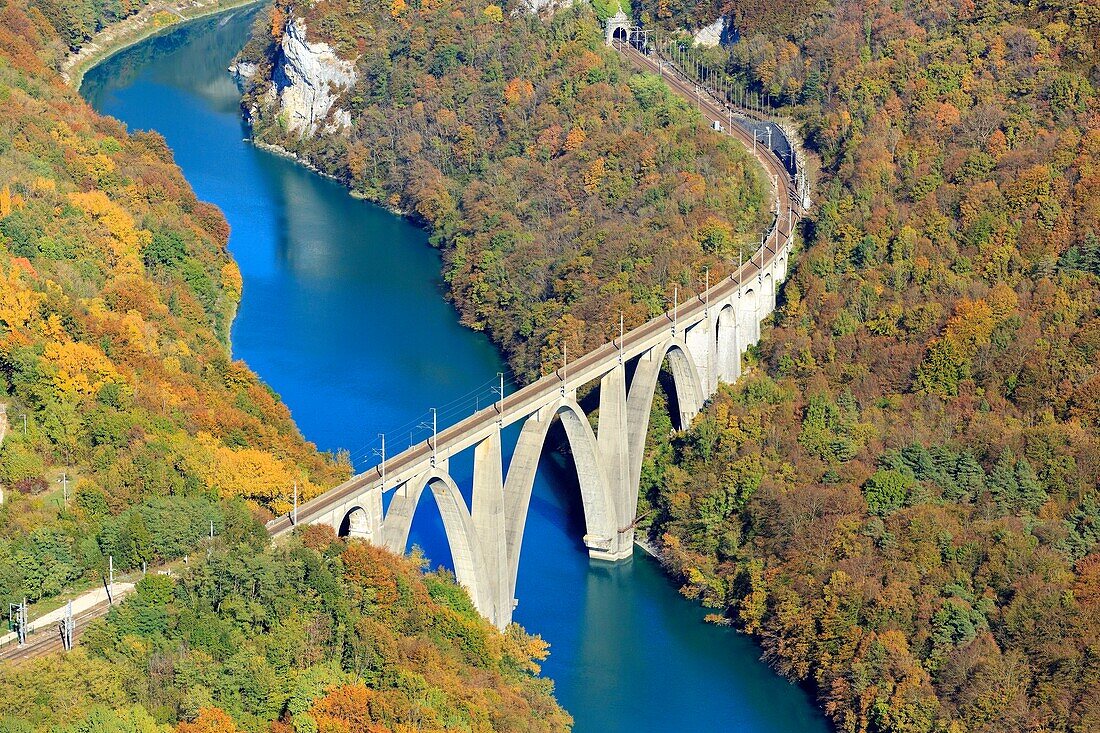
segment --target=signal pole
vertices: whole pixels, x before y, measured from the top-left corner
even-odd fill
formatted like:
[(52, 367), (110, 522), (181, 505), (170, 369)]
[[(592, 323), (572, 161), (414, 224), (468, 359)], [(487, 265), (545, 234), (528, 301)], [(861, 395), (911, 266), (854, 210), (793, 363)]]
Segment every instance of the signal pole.
[(563, 339), (562, 348), (563, 352), (562, 361), (562, 376), (561, 395), (564, 399), (566, 395), (567, 367), (568, 362), (567, 351), (567, 341)]
[(67, 602), (65, 617), (59, 622), (63, 647), (65, 651), (71, 651), (73, 647), (73, 638), (75, 626), (72, 611), (72, 601)]
[(704, 296), (705, 308), (705, 314), (709, 316), (709, 266), (704, 268), (705, 282)]
[(27, 622), (26, 599), (25, 596), (20, 604), (9, 603), (9, 628), (17, 634), (17, 642), (19, 646), (23, 646), (26, 642), (27, 630)]

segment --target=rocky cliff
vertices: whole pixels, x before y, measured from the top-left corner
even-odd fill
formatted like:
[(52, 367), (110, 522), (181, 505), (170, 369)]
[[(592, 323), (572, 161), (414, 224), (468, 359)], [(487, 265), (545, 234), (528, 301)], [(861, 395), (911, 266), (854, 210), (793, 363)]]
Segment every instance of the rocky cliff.
[(264, 103), (276, 108), (285, 121), (289, 130), (314, 135), (320, 130), (333, 130), (351, 125), (350, 112), (339, 107), (338, 102), (344, 91), (350, 88), (356, 81), (354, 63), (339, 58), (331, 47), (324, 43), (307, 41), (307, 28), (301, 19), (294, 19), (288, 22), (277, 51), (271, 84)]

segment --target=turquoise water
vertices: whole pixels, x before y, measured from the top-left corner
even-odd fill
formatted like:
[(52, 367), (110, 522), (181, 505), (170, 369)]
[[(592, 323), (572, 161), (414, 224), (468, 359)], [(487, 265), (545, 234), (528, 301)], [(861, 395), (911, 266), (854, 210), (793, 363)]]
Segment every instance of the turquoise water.
[[(460, 326), (454, 309), (445, 301), (439, 259), (423, 232), (379, 208), (351, 198), (341, 186), (247, 143), (239, 112), (239, 90), (224, 70), (246, 39), (253, 10), (198, 20), (120, 53), (87, 74), (82, 92), (97, 109), (120, 119), (135, 129), (154, 129), (165, 136), (198, 196), (222, 207), (233, 229), (229, 244), (244, 276), (244, 298), (233, 331), (233, 350), (284, 398), (304, 434), (325, 450), (348, 449), (360, 468), (376, 461), (370, 448), (378, 433), (386, 430), (391, 453), (426, 434), (415, 425), (427, 418), (426, 408), (446, 405), (462, 395), (476, 394), (440, 414), (449, 423), (491, 395), (485, 388), (505, 366), (486, 338)], [(518, 583), (516, 620), (552, 644), (543, 672), (556, 680), (558, 699), (574, 715), (578, 732), (737, 731), (748, 733), (824, 733), (830, 729), (804, 692), (779, 678), (759, 660), (759, 649), (743, 635), (702, 623), (705, 610), (682, 598), (654, 562), (637, 551), (633, 560), (616, 566), (590, 562), (582, 545), (583, 517), (578, 491), (559, 456), (544, 458), (528, 518)], [(438, 563), (450, 561), (438, 516), (427, 506), (417, 516), (412, 538)], [(469, 460), (451, 464), (459, 483), (468, 485)]]

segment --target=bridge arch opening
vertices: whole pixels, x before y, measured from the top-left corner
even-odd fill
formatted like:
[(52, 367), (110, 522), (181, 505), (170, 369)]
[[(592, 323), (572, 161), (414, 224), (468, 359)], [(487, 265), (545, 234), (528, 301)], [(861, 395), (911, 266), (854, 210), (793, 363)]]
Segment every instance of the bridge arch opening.
[(738, 341), (743, 352), (757, 340), (757, 330), (759, 326), (758, 303), (758, 297), (755, 289), (750, 288), (742, 293), (739, 304), (738, 323)]
[[(655, 350), (648, 359), (640, 360), (629, 386), (627, 400), (630, 485), (634, 488), (631, 499), (632, 507), (636, 507), (637, 494), (653, 402), (663, 367), (667, 366), (670, 378), (666, 378), (670, 411), (674, 411), (673, 426), (687, 427), (702, 407), (705, 393), (702, 388), (699, 371), (686, 345), (670, 340)], [(628, 513), (633, 516), (634, 508)]]
[(414, 519), (419, 514), (418, 507), (429, 502), (420, 500), (427, 489), (432, 498), (442, 523), (446, 546), (458, 582), (466, 588), (477, 608), (487, 608), (489, 584), (484, 575), (487, 566), (468, 506), (453, 478), (446, 472), (438, 468), (430, 470), (406, 483), (395, 491), (383, 521), (383, 544), (393, 552), (402, 554), (406, 551)]
[(776, 303), (776, 294), (775, 281), (771, 272), (769, 272), (764, 275), (762, 288), (763, 292), (764, 304), (765, 309), (769, 313), (774, 310)]
[(338, 529), (337, 534), (341, 537), (353, 539), (369, 539), (371, 534), (370, 519), (368, 513), (363, 507), (355, 506), (346, 513)]
[(736, 309), (731, 305), (726, 305), (720, 311), (716, 319), (714, 338), (714, 350), (717, 368), (716, 372), (719, 380), (726, 383), (732, 383), (740, 375), (740, 360), (741, 350), (738, 340), (738, 326)]
[(507, 470), (504, 492), (506, 504), (505, 515), (508, 519), (506, 550), (512, 587), (515, 588), (524, 533), (535, 479), (547, 445), (551, 427), (557, 425), (565, 439), (580, 494), (584, 517), (584, 541), (593, 557), (599, 557), (601, 552), (611, 550), (618, 530), (613, 500), (601, 466), (595, 433), (581, 408), (573, 400), (563, 399), (555, 406), (544, 408), (543, 413), (529, 418), (524, 424)]

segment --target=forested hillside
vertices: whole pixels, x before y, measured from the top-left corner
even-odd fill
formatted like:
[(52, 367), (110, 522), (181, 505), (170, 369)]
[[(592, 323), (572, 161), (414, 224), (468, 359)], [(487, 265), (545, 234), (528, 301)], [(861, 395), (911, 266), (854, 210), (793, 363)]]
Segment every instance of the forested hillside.
[[(657, 435), (647, 472), (647, 498), (656, 513), (651, 529), (688, 592), (761, 640), (767, 658), (786, 674), (809, 683), (842, 731), (1094, 731), (1100, 724), (1100, 350), (1100, 10), (1094, 2), (917, 2), (726, 4), (744, 35), (724, 56), (728, 71), (786, 104), (825, 164), (817, 211), (752, 376), (718, 397), (689, 433), (671, 443)], [(707, 11), (670, 2), (642, 2), (642, 14), (671, 26)]]
[[(705, 266), (717, 277), (736, 265), (739, 247), (753, 252), (768, 215), (770, 187), (739, 143), (707, 131), (700, 117), (653, 77), (634, 73), (604, 44), (601, 23), (586, 3), (545, 21), (524, 12), (472, 0), (449, 3), (391, 3), (280, 3), (244, 54), (260, 65), (246, 100), (258, 141), (285, 146), (347, 183), (354, 192), (413, 215), (429, 227), (443, 252), (450, 293), (467, 326), (487, 331), (509, 357), (515, 371), (527, 379), (559, 364), (563, 342), (574, 355), (603, 343), (618, 331), (620, 310), (631, 327), (671, 307), (674, 285), (682, 296), (701, 290)], [(357, 80), (336, 105), (350, 114), (351, 129), (312, 136), (291, 128), (267, 96), (289, 22), (303, 22), (309, 42), (326, 42), (354, 65)]]
[(8, 2), (0, 17), (0, 249), (0, 401), (6, 404), (10, 428), (0, 450), (0, 484), (6, 491), (0, 511), (0, 600), (48, 598), (82, 577), (97, 578), (111, 554), (120, 570), (181, 556), (207, 534), (210, 520), (218, 533), (246, 519), (249, 509), (287, 510), (287, 490), (297, 480), (309, 495), (347, 475), (347, 464), (322, 456), (300, 436), (285, 407), (244, 364), (230, 359), (227, 338), (241, 288), (240, 274), (225, 249), (229, 228), (218, 209), (197, 199), (175, 165), (163, 139), (151, 132), (129, 136), (118, 122), (97, 116), (44, 65), (57, 35), (38, 12)]
[[(483, 620), (451, 578), (422, 572), (415, 558), (400, 558), (357, 541), (347, 545), (325, 527), (308, 527), (298, 541), (278, 550), (265, 549), (267, 535), (260, 527), (252, 542), (219, 546), (201, 567), (178, 579), (151, 575), (140, 582), (135, 595), (88, 631), (75, 652), (0, 671), (0, 731), (15, 733), (42, 731), (70, 733), (220, 733), (257, 732), (388, 733), (392, 731), (464, 730), (474, 733), (553, 733), (569, 729), (570, 719), (553, 701), (551, 681), (534, 677), (547, 645), (514, 626), (501, 633)], [(183, 721), (173, 728), (163, 721)]]
[(149, 574), (132, 597), (87, 631), (77, 651), (21, 666), (0, 663), (0, 732), (37, 731), (271, 731), (510, 730), (565, 730), (570, 721), (553, 700), (551, 683), (533, 676), (546, 645), (513, 627), (503, 634), (479, 617), (452, 577), (423, 575), (418, 564), (315, 529), (275, 550), (260, 520), (285, 510), (293, 484), (307, 497), (347, 476), (348, 461), (320, 454), (298, 432), (282, 402), (242, 363), (231, 360), (227, 334), (241, 293), (241, 277), (226, 249), (229, 228), (217, 207), (198, 201), (157, 133), (128, 133), (117, 121), (96, 115), (55, 73), (59, 33), (36, 7), (14, 0), (0, 3), (0, 398), (10, 424), (0, 448), (0, 604), (25, 597), (34, 602), (101, 581), (110, 554), (118, 572), (191, 554), (191, 562), (173, 577)]

